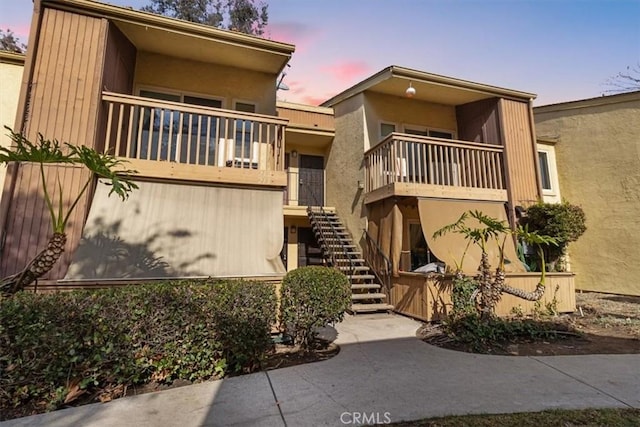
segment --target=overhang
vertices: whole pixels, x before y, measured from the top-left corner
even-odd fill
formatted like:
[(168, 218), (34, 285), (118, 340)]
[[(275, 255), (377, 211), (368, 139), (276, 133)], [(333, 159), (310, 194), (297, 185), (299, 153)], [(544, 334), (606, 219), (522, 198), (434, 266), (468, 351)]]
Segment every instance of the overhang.
[(494, 97), (513, 99), (527, 102), (535, 98), (535, 94), (513, 90), (465, 80), (415, 70), (394, 65), (384, 69), (321, 104), (326, 107), (331, 107), (359, 93), (367, 91), (396, 96), (405, 96), (405, 92), (410, 83), (417, 90), (413, 99), (446, 105), (458, 105)]
[(203, 62), (213, 63), (273, 74), (280, 73), (296, 48), (293, 45), (269, 40), (239, 32), (224, 30), (201, 24), (171, 18), (146, 12), (110, 5), (88, 0), (42, 0), (44, 6), (107, 19), (115, 24), (139, 50)]
[(21, 66), (24, 66), (26, 55), (25, 54), (17, 53), (6, 51), (0, 51), (0, 63), (4, 63)]

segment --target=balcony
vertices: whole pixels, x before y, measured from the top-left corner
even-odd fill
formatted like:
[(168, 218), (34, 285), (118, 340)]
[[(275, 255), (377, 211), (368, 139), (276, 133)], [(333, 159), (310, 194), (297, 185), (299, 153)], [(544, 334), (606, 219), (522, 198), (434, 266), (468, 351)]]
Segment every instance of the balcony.
[(283, 187), (287, 185), (287, 177), (284, 168), (285, 129), (288, 121), (275, 117), (145, 98), (103, 91), (102, 98), (105, 107), (106, 123), (105, 152), (128, 160), (128, 168), (137, 170), (142, 177), (231, 184), (272, 186)]
[(507, 201), (507, 196), (503, 162), (503, 148), (500, 146), (463, 141), (428, 137), (397, 133), (392, 133), (365, 153), (365, 204), (389, 197), (398, 196), (431, 197), (480, 200)]

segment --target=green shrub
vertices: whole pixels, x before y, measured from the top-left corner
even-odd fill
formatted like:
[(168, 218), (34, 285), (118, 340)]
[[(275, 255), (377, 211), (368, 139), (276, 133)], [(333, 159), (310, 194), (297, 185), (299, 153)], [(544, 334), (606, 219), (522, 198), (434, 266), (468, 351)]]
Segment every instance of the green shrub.
[(453, 281), (451, 296), (452, 300), (452, 317), (456, 318), (457, 317), (469, 315), (477, 312), (474, 295), (478, 289), (478, 284), (476, 280), (470, 277), (464, 276), (460, 278), (454, 278)]
[(324, 326), (329, 323), (342, 320), (346, 309), (351, 305), (351, 292), (348, 278), (336, 269), (316, 266), (297, 268), (287, 274), (282, 282), (280, 309), (281, 322), (286, 333), (292, 337), (295, 343), (299, 344), (304, 348), (309, 348), (316, 337), (315, 329)]
[(92, 396), (151, 381), (170, 383), (177, 379), (196, 381), (222, 376), (228, 372), (250, 370), (258, 366), (260, 358), (271, 348), (270, 329), (275, 320), (275, 295), (273, 286), (262, 283), (224, 281), (207, 283), (181, 282), (133, 286), (117, 289), (47, 294), (21, 293), (0, 302), (0, 413), (23, 408), (26, 413), (60, 407), (69, 399), (79, 395)]
[(554, 329), (554, 324), (527, 318), (505, 319), (494, 316), (484, 319), (478, 314), (471, 314), (451, 319), (444, 323), (444, 329), (447, 335), (455, 341), (468, 347), (473, 351), (484, 352), (490, 352), (494, 349), (502, 347), (508, 344), (520, 341), (533, 341), (541, 339), (552, 339), (557, 337), (557, 333)]
[(586, 231), (585, 218), (585, 214), (581, 207), (566, 202), (560, 203), (538, 203), (527, 208), (526, 215), (523, 219), (523, 225), (528, 224), (528, 231), (535, 231), (542, 235), (553, 237), (559, 245), (543, 245), (543, 249), (545, 254), (545, 261), (549, 264), (550, 270), (563, 270), (562, 266), (555, 266), (563, 257), (569, 243), (575, 241)]

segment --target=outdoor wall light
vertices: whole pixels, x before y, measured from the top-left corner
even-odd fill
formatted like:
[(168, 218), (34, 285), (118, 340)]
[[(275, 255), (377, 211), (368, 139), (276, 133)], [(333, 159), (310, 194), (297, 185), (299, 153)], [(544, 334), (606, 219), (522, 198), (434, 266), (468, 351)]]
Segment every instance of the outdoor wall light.
[(364, 182), (360, 180), (358, 180), (357, 183), (357, 188), (360, 189), (364, 189), (365, 187)]
[(405, 93), (408, 98), (412, 98), (416, 93), (416, 89), (412, 86), (412, 81), (411, 83), (410, 81), (409, 86), (406, 90)]
[(291, 157), (293, 158), (297, 158), (298, 154), (297, 150), (293, 150), (291, 153)]
[(297, 227), (294, 225), (293, 224), (290, 228), (291, 235), (292, 234), (296, 234), (297, 230)]

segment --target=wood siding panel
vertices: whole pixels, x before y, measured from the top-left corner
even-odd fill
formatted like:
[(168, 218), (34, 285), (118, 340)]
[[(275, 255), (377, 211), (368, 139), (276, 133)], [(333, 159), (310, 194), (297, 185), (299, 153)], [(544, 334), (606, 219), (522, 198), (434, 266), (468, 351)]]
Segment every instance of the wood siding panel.
[[(107, 91), (131, 95), (133, 92), (133, 87), (135, 68), (135, 64), (137, 51), (135, 47), (122, 33), (114, 24), (110, 23), (108, 27), (108, 31), (106, 51), (103, 75), (103, 88)], [(104, 150), (108, 110), (107, 106), (103, 104), (99, 114), (96, 141), (96, 149), (100, 151)], [(112, 135), (116, 133), (118, 124), (115, 120), (110, 129)], [(128, 119), (126, 123), (128, 126)]]
[(458, 125), (458, 139), (463, 140), (481, 143), (487, 143), (501, 145), (501, 139), (499, 125), (498, 102), (498, 98), (493, 98), (456, 106), (456, 117)]
[[(402, 272), (399, 277), (394, 278), (390, 295), (390, 301), (396, 312), (425, 321), (443, 320), (451, 311), (452, 303), (450, 294), (451, 284), (450, 279), (443, 279), (437, 275), (426, 275), (414, 273)], [(574, 276), (569, 273), (548, 273), (545, 293), (540, 301), (541, 309), (545, 309), (547, 303), (552, 303), (555, 297), (557, 304), (558, 313), (571, 312), (576, 310)], [(524, 300), (505, 294), (496, 307), (496, 314), (500, 316), (507, 316), (513, 314), (512, 309), (517, 308), (524, 314), (533, 314), (537, 303)], [(507, 273), (507, 284), (526, 291), (534, 291), (539, 280), (539, 273)]]
[(334, 118), (333, 115), (294, 109), (279, 106), (277, 109), (278, 116), (289, 119), (290, 126), (296, 126), (296, 125), (325, 130), (335, 130)]
[(501, 107), (501, 116), (504, 132), (504, 147), (510, 199), (513, 207), (520, 205), (527, 206), (538, 201), (541, 196), (539, 189), (537, 175), (537, 160), (535, 144), (532, 134), (532, 126), (529, 109), (529, 104), (522, 102), (503, 99), (500, 101)]
[(63, 11), (44, 9), (40, 41), (30, 93), (26, 132), (28, 138), (35, 139), (39, 131), (46, 137), (77, 144), (94, 146), (104, 54), (107, 21)]
[[(0, 264), (0, 274), (4, 276), (9, 275), (21, 270), (35, 255), (45, 247), (48, 240), (52, 234), (52, 229), (50, 215), (47, 209), (42, 188), (39, 166), (35, 164), (22, 164), (17, 175), (16, 190), (7, 222), (7, 232)], [(56, 183), (58, 176), (63, 188), (63, 205), (68, 208), (79, 191), (89, 177), (89, 172), (79, 167), (71, 166), (45, 165), (45, 175), (48, 182), (52, 200), (58, 200), (59, 194)], [(62, 278), (71, 260), (71, 256), (79, 242), (88, 202), (86, 193), (73, 214), (67, 226), (67, 241), (65, 252), (54, 268), (44, 279), (55, 279)]]
[[(45, 7), (43, 11), (37, 53), (34, 59), (34, 71), (26, 99), (27, 111), (23, 128), (28, 139), (36, 140), (39, 132), (46, 138), (92, 147), (96, 144), (97, 121), (102, 83), (102, 72), (107, 31), (107, 20), (51, 9)], [(52, 233), (50, 216), (44, 200), (38, 165), (20, 164), (17, 168), (14, 195), (9, 206), (4, 230), (4, 241), (0, 263), (0, 274), (9, 275), (22, 269), (46, 244)], [(54, 201), (58, 196), (57, 183), (58, 177), (63, 188), (63, 201), (67, 207), (89, 177), (89, 173), (81, 168), (69, 166), (46, 165), (45, 172)], [(44, 279), (57, 279), (63, 277), (70, 262), (70, 258), (79, 241), (84, 219), (88, 209), (87, 194), (78, 205), (66, 228), (68, 238), (65, 252), (55, 267)]]

